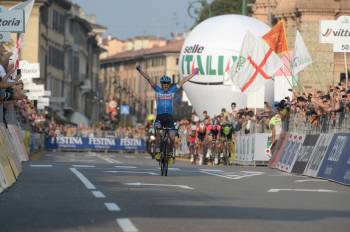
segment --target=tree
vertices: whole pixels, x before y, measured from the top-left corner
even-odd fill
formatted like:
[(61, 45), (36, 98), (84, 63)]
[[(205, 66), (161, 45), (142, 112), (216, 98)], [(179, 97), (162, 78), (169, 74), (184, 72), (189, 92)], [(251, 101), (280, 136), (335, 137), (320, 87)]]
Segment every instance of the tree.
[[(208, 4), (206, 0), (200, 0), (198, 1), (193, 1), (190, 5), (188, 9), (188, 12), (190, 16), (196, 18), (196, 22), (195, 25), (199, 24), (201, 22), (210, 17), (227, 14), (242, 14), (242, 5), (244, 1), (248, 4), (247, 5), (251, 4), (255, 2), (255, 0), (214, 0), (212, 3)], [(252, 13), (249, 7), (248, 8), (248, 16)]]

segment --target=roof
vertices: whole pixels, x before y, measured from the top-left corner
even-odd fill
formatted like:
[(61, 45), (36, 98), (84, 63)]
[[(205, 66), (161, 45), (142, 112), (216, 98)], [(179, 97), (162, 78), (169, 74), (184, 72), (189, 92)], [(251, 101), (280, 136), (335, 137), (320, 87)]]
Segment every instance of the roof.
[(168, 43), (167, 45), (160, 47), (146, 49), (142, 49), (133, 51), (128, 51), (116, 54), (111, 56), (104, 59), (102, 59), (102, 63), (106, 63), (114, 61), (130, 60), (139, 58), (145, 56), (155, 55), (165, 53), (180, 53), (182, 47), (184, 42), (184, 40), (176, 40)]
[(93, 29), (104, 29), (104, 30), (108, 28), (104, 26), (99, 24), (91, 23)]

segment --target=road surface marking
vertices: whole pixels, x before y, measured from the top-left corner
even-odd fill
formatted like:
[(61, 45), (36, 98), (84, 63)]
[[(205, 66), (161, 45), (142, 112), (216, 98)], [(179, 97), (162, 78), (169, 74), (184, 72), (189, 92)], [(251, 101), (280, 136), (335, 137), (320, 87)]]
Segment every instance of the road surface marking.
[(317, 179), (304, 179), (300, 180), (296, 180), (295, 182), (297, 183), (310, 182), (327, 182), (327, 180)]
[(223, 170), (213, 169), (200, 169), (200, 171), (204, 171), (205, 173), (205, 171), (214, 172), (225, 172)]
[(30, 167), (53, 167), (53, 165), (30, 165)]
[(100, 191), (92, 191), (92, 194), (97, 198), (105, 198), (105, 195)]
[[(179, 168), (170, 168), (169, 166), (168, 170), (177, 171), (181, 171), (181, 169)], [(161, 170), (161, 168), (159, 167), (156, 169)]]
[(123, 231), (124, 232), (138, 232), (138, 230), (128, 218), (119, 218), (121, 219), (116, 219), (117, 222), (120, 227)]
[(80, 168), (93, 168), (97, 166), (92, 165), (72, 165), (73, 167)]
[(126, 155), (123, 157), (132, 159), (137, 158), (135, 156), (131, 155)]
[[(229, 175), (226, 175), (226, 173), (221, 173), (220, 174), (212, 172), (202, 171), (200, 172), (205, 173), (207, 174), (224, 178), (235, 180), (237, 180), (245, 178), (255, 176), (262, 175), (265, 173), (261, 172), (257, 172), (243, 171), (241, 171), (245, 173), (242, 175), (237, 175), (237, 173), (238, 172), (231, 172), (227, 173)], [(232, 174), (235, 173), (236, 173), (236, 174)]]
[(104, 204), (109, 211), (120, 211), (121, 210), (117, 204), (113, 203), (104, 203)]
[(84, 175), (75, 168), (70, 168), (70, 169), (80, 180), (85, 186), (87, 189), (92, 190), (96, 189), (96, 188)]
[(138, 167), (134, 166), (113, 166), (116, 168), (129, 169), (135, 169)]
[(114, 163), (119, 164), (123, 163), (117, 160), (113, 159), (112, 159), (108, 157), (104, 157), (103, 155), (97, 154), (97, 157), (109, 163), (115, 164)]
[(112, 173), (127, 173), (140, 174), (144, 174), (155, 175), (159, 175), (159, 174), (152, 172), (135, 171), (134, 171), (105, 171), (103, 172)]
[(316, 192), (327, 193), (331, 193), (338, 192), (334, 190), (322, 189), (271, 189), (269, 190), (268, 191), (268, 192), (272, 192), (274, 193), (282, 191), (286, 191), (303, 192)]
[(186, 185), (178, 185), (162, 184), (157, 184), (143, 183), (137, 182), (135, 183), (126, 183), (123, 185), (134, 186), (154, 186), (171, 187), (176, 187), (184, 189), (188, 189), (193, 190), (195, 189), (191, 187)]

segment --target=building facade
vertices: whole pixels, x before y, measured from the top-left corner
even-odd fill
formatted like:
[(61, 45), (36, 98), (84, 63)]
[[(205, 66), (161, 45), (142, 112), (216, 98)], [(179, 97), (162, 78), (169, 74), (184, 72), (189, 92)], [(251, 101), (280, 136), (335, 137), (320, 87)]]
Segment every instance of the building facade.
[[(287, 36), (290, 50), (294, 48), (294, 42), (297, 29), (300, 32), (313, 60), (313, 64), (300, 73), (299, 76), (301, 83), (305, 88), (319, 87), (324, 88), (330, 84), (337, 83), (344, 80), (345, 72), (344, 58), (342, 53), (333, 53), (333, 46), (329, 44), (320, 44), (319, 37), (320, 20), (335, 20), (340, 16), (350, 14), (350, 1), (345, 0), (263, 0), (256, 0), (253, 10), (253, 16), (271, 25), (275, 23), (279, 20), (285, 20)], [(350, 56), (347, 60), (349, 65)]]
[[(102, 40), (101, 34), (107, 31), (105, 27), (98, 25), (88, 17), (85, 17), (84, 13), (80, 7), (69, 0), (36, 0), (29, 20), (27, 29), (24, 38), (24, 45), (21, 52), (21, 58), (31, 63), (40, 63), (40, 79), (35, 79), (36, 83), (45, 85), (45, 89), (51, 91), (50, 104), (50, 108), (55, 111), (67, 112), (72, 113), (77, 112), (85, 116), (92, 121), (98, 120), (103, 105), (101, 102), (101, 91), (98, 84), (99, 66), (99, 55), (103, 50), (101, 46)], [(0, 1), (0, 4), (8, 8), (16, 4), (21, 1)]]

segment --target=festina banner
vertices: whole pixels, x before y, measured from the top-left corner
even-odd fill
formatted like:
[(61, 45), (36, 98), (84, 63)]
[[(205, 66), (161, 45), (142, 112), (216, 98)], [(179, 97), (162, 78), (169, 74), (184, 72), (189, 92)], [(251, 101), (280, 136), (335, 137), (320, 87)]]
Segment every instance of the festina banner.
[(141, 139), (127, 138), (104, 138), (82, 137), (48, 137), (45, 142), (45, 148), (50, 150), (51, 149), (59, 149), (84, 150), (88, 149), (93, 150), (105, 150), (116, 151), (120, 150), (139, 151), (145, 151), (145, 141)]
[[(255, 92), (265, 85), (266, 81), (270, 80), (276, 72), (283, 64), (283, 63), (276, 53), (269, 46), (262, 38), (255, 37), (252, 33), (248, 31), (244, 39), (240, 55), (242, 57), (246, 59), (241, 59), (242, 64), (237, 64), (235, 68), (231, 71), (233, 79), (233, 82), (237, 83), (242, 92)], [(234, 70), (236, 72), (234, 75)]]
[(296, 75), (305, 68), (312, 63), (312, 61), (311, 57), (299, 31), (297, 31), (296, 40), (295, 39), (294, 55), (292, 65), (293, 70), (293, 74)]

